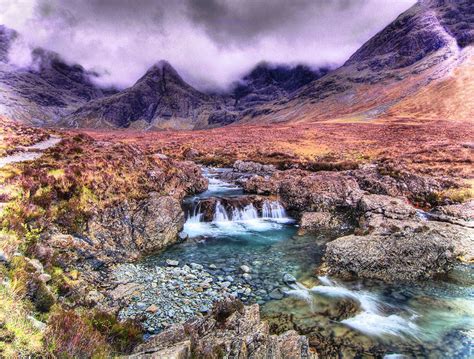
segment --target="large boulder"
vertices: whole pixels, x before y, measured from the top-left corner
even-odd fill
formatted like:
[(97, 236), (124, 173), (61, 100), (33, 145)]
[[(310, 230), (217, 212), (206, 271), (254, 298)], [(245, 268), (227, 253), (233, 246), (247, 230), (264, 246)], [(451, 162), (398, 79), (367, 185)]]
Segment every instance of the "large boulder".
[(337, 209), (342, 209), (355, 208), (359, 200), (363, 193), (354, 179), (342, 173), (334, 172), (320, 172), (297, 178), (288, 178), (283, 180), (280, 185), (279, 192), (282, 200), (285, 204), (286, 208), (299, 211), (333, 211)]
[(415, 208), (410, 205), (405, 199), (382, 195), (371, 194), (362, 196), (358, 204), (357, 212), (359, 216), (359, 227), (365, 231), (381, 233), (390, 233), (397, 229), (405, 227), (407, 224), (411, 226), (416, 225), (414, 222), (418, 221)]
[(271, 335), (269, 325), (265, 322), (261, 321), (258, 304), (244, 307), (242, 303), (234, 299), (227, 299), (216, 304), (212, 312), (205, 317), (192, 319), (182, 325), (175, 325), (154, 337), (150, 340), (136, 348), (135, 353), (131, 358), (211, 358), (279, 358), (284, 359), (317, 358), (317, 354), (309, 349), (308, 341), (306, 337), (298, 335), (295, 331), (288, 331), (280, 335)]
[(339, 238), (331, 242), (327, 246), (325, 257), (329, 275), (377, 279), (383, 280), (388, 282), (418, 280), (432, 277), (439, 274), (448, 272), (459, 258), (472, 262), (474, 247), (474, 230), (450, 224), (437, 222), (399, 221), (400, 227), (395, 229), (392, 233), (386, 234), (376, 231), (368, 235), (351, 235)]
[(179, 200), (170, 196), (161, 196), (157, 193), (151, 193), (147, 199), (138, 202), (126, 201), (116, 206), (107, 208), (89, 219), (87, 236), (91, 243), (91, 251), (111, 256), (117, 259), (121, 257), (136, 258), (141, 255), (162, 249), (178, 241), (178, 234), (184, 225), (184, 216)]

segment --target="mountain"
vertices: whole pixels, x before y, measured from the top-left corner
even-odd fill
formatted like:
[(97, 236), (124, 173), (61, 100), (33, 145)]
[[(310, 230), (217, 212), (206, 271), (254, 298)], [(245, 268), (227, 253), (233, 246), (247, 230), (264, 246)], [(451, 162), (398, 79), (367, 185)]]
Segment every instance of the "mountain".
[(18, 35), (15, 31), (0, 25), (0, 113), (24, 122), (36, 125), (54, 125), (62, 117), (81, 105), (93, 99), (116, 92), (112, 89), (103, 89), (93, 83), (91, 79), (98, 75), (87, 71), (79, 65), (69, 65), (56, 53), (39, 48), (32, 50), (32, 64), (26, 68), (20, 68), (8, 62), (8, 51), (12, 43)]
[[(459, 119), (473, 119), (474, 105), (470, 91), (473, 87), (472, 65), (474, 34), (474, 3), (470, 0), (420, 0), (369, 40), (339, 68), (334, 70), (327, 68), (313, 69), (304, 65), (289, 66), (280, 64), (260, 63), (233, 86), (228, 93), (214, 94), (201, 92), (185, 82), (169, 63), (162, 61), (154, 65), (131, 87), (119, 92), (100, 88), (91, 81), (96, 74), (85, 71), (81, 66), (66, 64), (57, 54), (38, 49), (33, 52), (34, 66), (28, 69), (18, 69), (6, 63), (9, 45), (17, 34), (0, 26), (0, 71), (0, 112), (31, 123), (72, 127), (115, 128), (164, 128), (195, 129), (221, 126), (233, 123), (254, 123), (367, 120), (408, 116), (410, 108), (420, 118), (426, 119), (449, 116)], [(436, 99), (436, 111), (430, 98)]]
[(284, 65), (273, 65), (265, 63), (260, 64), (235, 85), (230, 93), (215, 95), (206, 94), (197, 90), (183, 80), (172, 66), (167, 61), (161, 61), (149, 69), (144, 76), (131, 87), (119, 93), (89, 102), (65, 118), (61, 123), (70, 127), (92, 127), (96, 128), (105, 127), (164, 128), (195, 129), (226, 125), (237, 121), (244, 116), (251, 114), (255, 116), (253, 109), (256, 105), (284, 98), (305, 84), (328, 73), (326, 69), (315, 71), (306, 66), (300, 65), (292, 67)]
[(261, 62), (238, 82), (234, 86), (232, 93), (236, 106), (240, 109), (251, 107), (259, 104), (281, 99), (288, 96), (303, 86), (311, 82), (324, 76), (330, 71), (328, 67), (316, 69), (312, 69), (308, 66), (300, 64), (292, 66), (281, 64), (272, 64), (265, 62)]
[[(467, 0), (452, 1), (446, 0), (422, 0), (414, 5), (368, 41), (346, 61), (343, 66), (312, 82), (295, 92), (287, 102), (266, 104), (260, 107), (259, 111), (264, 114), (256, 119), (249, 117), (242, 120), (246, 122), (266, 122), (295, 121), (300, 122), (345, 119), (367, 120), (384, 116), (389, 113), (393, 116), (391, 108), (410, 97), (414, 97), (428, 86), (433, 86), (438, 82), (448, 81), (457, 74), (456, 68), (467, 68), (473, 55), (472, 45), (474, 41), (474, 2)], [(467, 119), (472, 118), (474, 106), (473, 100), (468, 99), (460, 108), (452, 108), (453, 112), (445, 114), (456, 117), (456, 111), (460, 111), (461, 118)], [(456, 92), (450, 92), (444, 102), (465, 97), (459, 92), (466, 92), (466, 87), (457, 86)], [(469, 76), (462, 81), (467, 88), (472, 88), (473, 77)]]
[(69, 126), (78, 127), (101, 127), (105, 126), (118, 127), (132, 127), (147, 128), (151, 127), (160, 128), (170, 127), (179, 128), (192, 128), (205, 126), (210, 113), (217, 111), (221, 108), (221, 104), (214, 98), (195, 89), (184, 81), (170, 64), (165, 61), (160, 61), (149, 69), (132, 87), (113, 95), (89, 102), (65, 118), (64, 122)]

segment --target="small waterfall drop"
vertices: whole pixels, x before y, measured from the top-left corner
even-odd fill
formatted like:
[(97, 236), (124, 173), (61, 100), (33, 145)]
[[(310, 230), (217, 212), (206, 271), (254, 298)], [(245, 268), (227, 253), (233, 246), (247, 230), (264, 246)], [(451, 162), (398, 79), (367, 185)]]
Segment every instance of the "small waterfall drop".
[(284, 208), (279, 201), (273, 201), (265, 200), (262, 206), (262, 217), (265, 219), (283, 219), (287, 218), (286, 212)]
[(253, 205), (254, 204), (249, 204), (242, 209), (236, 208), (234, 208), (232, 215), (232, 220), (235, 221), (245, 221), (258, 219), (258, 213), (256, 209)]
[(400, 337), (409, 336), (417, 338), (419, 334), (419, 327), (412, 321), (416, 318), (416, 314), (412, 313), (408, 319), (403, 316), (394, 314), (388, 315), (383, 314), (382, 303), (377, 295), (364, 291), (353, 290), (345, 287), (333, 281), (326, 277), (318, 277), (321, 284), (311, 288), (307, 288), (299, 282), (291, 286), (292, 289), (286, 292), (287, 294), (304, 300), (310, 304), (313, 311), (314, 309), (314, 299), (311, 294), (335, 298), (349, 298), (358, 302), (360, 306), (361, 311), (354, 316), (341, 321), (341, 323), (366, 334), (373, 336), (391, 335)]
[(213, 222), (225, 222), (229, 221), (229, 217), (225, 208), (220, 201), (217, 201), (213, 218)]

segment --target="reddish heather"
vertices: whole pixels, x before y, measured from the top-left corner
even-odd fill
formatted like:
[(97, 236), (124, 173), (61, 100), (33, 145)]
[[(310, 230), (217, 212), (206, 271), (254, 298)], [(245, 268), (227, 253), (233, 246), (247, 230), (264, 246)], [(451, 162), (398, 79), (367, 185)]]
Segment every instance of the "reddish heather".
[(273, 163), (284, 166), (291, 163), (312, 161), (323, 162), (333, 162), (350, 161), (360, 162), (382, 161), (410, 171), (438, 176), (470, 179), (474, 178), (473, 163), (474, 158), (473, 151), (474, 128), (469, 122), (441, 121), (414, 122), (399, 120), (383, 122), (379, 120), (375, 122), (324, 122), (292, 125), (280, 124), (261, 126), (230, 126), (211, 130), (191, 131), (166, 131), (154, 132), (116, 131), (112, 132), (88, 131), (88, 134), (97, 139), (123, 142), (137, 146), (146, 152), (159, 152), (183, 158), (191, 147), (198, 152), (194, 158), (201, 162), (219, 165), (229, 165), (237, 159), (255, 160), (265, 163)]

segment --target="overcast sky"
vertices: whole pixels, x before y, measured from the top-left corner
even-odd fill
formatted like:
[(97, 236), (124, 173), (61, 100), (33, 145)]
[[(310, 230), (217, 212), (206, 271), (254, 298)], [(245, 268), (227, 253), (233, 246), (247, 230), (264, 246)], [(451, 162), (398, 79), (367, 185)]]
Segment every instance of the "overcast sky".
[(123, 87), (130, 86), (154, 63), (161, 59), (168, 60), (188, 82), (200, 88), (224, 88), (262, 60), (278, 63), (305, 63), (313, 66), (340, 65), (367, 40), (413, 4), (416, 0), (0, 0), (0, 23), (15, 29), (22, 34), (23, 40), (16, 43), (10, 58), (19, 65), (29, 64), (28, 46), (39, 46), (56, 51), (70, 63), (77, 63), (102, 74), (102, 83)]

